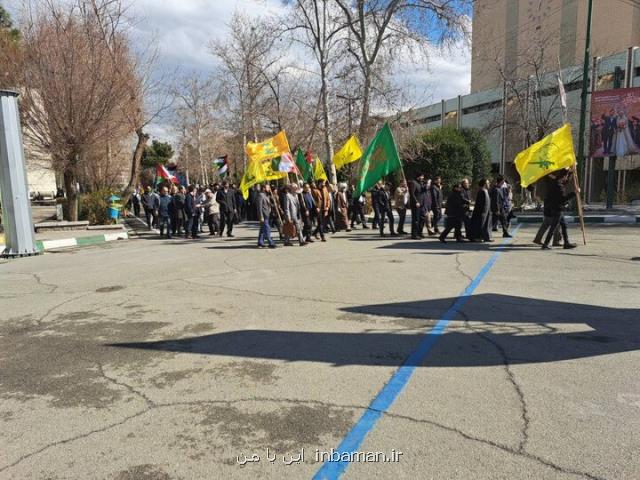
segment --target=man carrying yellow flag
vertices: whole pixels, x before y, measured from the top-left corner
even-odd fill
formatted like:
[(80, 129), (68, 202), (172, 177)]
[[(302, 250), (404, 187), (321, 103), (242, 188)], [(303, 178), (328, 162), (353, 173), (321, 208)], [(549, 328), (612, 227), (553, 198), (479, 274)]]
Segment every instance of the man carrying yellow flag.
[[(522, 187), (526, 187), (547, 175), (560, 170), (570, 168), (576, 165), (576, 161), (571, 130), (571, 125), (567, 123), (517, 155), (514, 162), (520, 175)], [(576, 172), (572, 174), (575, 191), (567, 195), (564, 191), (564, 179), (551, 176), (546, 196), (544, 210), (545, 222), (548, 216), (550, 220), (550, 228), (542, 246), (543, 249), (550, 249), (549, 244), (556, 228), (560, 227), (564, 241), (564, 249), (576, 248), (575, 244), (569, 242), (563, 212), (567, 201), (575, 197), (577, 204), (584, 244), (586, 244), (584, 221), (579, 193), (580, 193)], [(542, 231), (538, 234), (542, 236)]]
[(348, 164), (356, 161), (361, 158), (363, 153), (357, 137), (353, 134), (346, 142), (343, 146), (334, 156), (333, 161), (337, 170)]
[(265, 160), (280, 156), (285, 153), (289, 153), (290, 150), (285, 131), (283, 130), (276, 135), (263, 141), (258, 143), (248, 142), (246, 146), (246, 152), (248, 157), (252, 160)]
[(515, 159), (515, 165), (518, 172), (520, 174), (522, 187), (526, 187), (548, 174), (558, 170), (571, 167), (575, 165), (576, 161), (571, 130), (571, 125), (567, 123), (517, 155)]

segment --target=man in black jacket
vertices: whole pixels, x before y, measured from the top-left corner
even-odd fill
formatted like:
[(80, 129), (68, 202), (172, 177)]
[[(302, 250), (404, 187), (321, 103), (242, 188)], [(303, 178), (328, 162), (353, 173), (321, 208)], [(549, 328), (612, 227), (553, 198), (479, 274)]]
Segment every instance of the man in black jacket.
[(571, 192), (567, 194), (565, 190), (569, 175), (566, 171), (562, 171), (557, 174), (550, 174), (551, 181), (549, 182), (547, 194), (544, 201), (544, 215), (552, 218), (552, 222), (541, 249), (546, 250), (551, 249), (550, 244), (556, 229), (559, 225), (561, 230), (564, 243), (563, 249), (569, 249), (576, 248), (577, 245), (569, 242), (566, 223), (564, 219), (563, 212), (568, 201), (576, 196), (576, 192)]
[(463, 197), (461, 184), (454, 184), (452, 193), (447, 197), (445, 227), (439, 238), (442, 243), (446, 243), (446, 238), (450, 231), (454, 228), (454, 235), (457, 242), (463, 242), (461, 227), (465, 216), (469, 206), (469, 201)]
[(431, 189), (431, 209), (433, 213), (432, 226), (435, 233), (440, 233), (438, 226), (438, 223), (442, 217), (443, 199), (441, 180), (441, 176), (435, 176), (432, 182)]
[(187, 239), (194, 238), (192, 239), (198, 238), (199, 226), (199, 211), (200, 205), (196, 199), (197, 189), (193, 184), (188, 187), (188, 192), (185, 198), (185, 207), (184, 207), (187, 224), (185, 235)]
[(424, 174), (418, 174), (414, 180), (410, 181), (408, 185), (409, 199), (409, 204), (411, 211), (411, 239), (419, 239), (423, 228), (422, 217), (420, 210), (421, 208), (421, 204), (419, 199), (423, 186), (424, 178)]
[(220, 237), (224, 234), (225, 225), (227, 229), (227, 236), (232, 238), (233, 223), (234, 217), (237, 211), (235, 195), (235, 191), (229, 188), (229, 184), (225, 181), (222, 185), (222, 189), (217, 192), (216, 199), (220, 206)]
[(388, 217), (389, 221), (389, 228), (391, 236), (396, 236), (394, 229), (394, 217), (392, 212), (390, 184), (388, 183), (379, 188), (376, 198), (377, 205), (377, 209), (379, 216), (378, 222), (379, 226), (380, 236), (384, 238), (384, 232), (385, 218)]
[(470, 211), (471, 201), (470, 184), (468, 179), (464, 178), (461, 182), (461, 190), (460, 192), (462, 197), (465, 201), (465, 212), (463, 218), (462, 218), (465, 229), (465, 234), (468, 240), (470, 237), (470, 232), (471, 228), (470, 221)]

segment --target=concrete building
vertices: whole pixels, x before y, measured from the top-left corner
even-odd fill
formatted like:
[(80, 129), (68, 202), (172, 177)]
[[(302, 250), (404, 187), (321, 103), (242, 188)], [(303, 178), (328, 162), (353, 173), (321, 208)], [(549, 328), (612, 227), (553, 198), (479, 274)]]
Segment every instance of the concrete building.
[[(545, 71), (556, 70), (558, 66), (558, 58), (563, 67), (581, 64), (583, 60), (588, 2), (584, 0), (475, 0), (472, 28), (473, 36), (471, 93), (477, 92), (501, 86), (503, 79), (522, 79), (533, 73), (531, 60), (539, 58)], [(640, 2), (636, 0), (593, 0), (592, 51), (593, 56), (606, 57), (625, 50), (629, 45), (640, 45)], [(539, 54), (544, 48), (544, 55)]]
[[(518, 177), (512, 162), (516, 154), (526, 146), (524, 132), (519, 128), (507, 128), (504, 124), (516, 107), (502, 83), (500, 86), (448, 99), (404, 113), (396, 124), (398, 128), (413, 135), (422, 131), (444, 126), (477, 128), (485, 132), (495, 170), (503, 172), (514, 182)], [(640, 87), (640, 47), (630, 47), (614, 55), (593, 59), (591, 82), (591, 90), (605, 90), (613, 87), (613, 75), (616, 67), (620, 67), (624, 74), (623, 86)], [(568, 120), (573, 126), (574, 140), (577, 147), (577, 133), (579, 121), (582, 65), (578, 64), (562, 70), (568, 105)], [(555, 127), (559, 127), (563, 121), (558, 102), (557, 70), (542, 76), (539, 84), (531, 84), (530, 89), (541, 97), (542, 108), (551, 111), (551, 119)], [(596, 202), (602, 201), (606, 180), (607, 160), (587, 158), (585, 178), (581, 179), (587, 201)], [(640, 199), (640, 159), (637, 155), (619, 159), (615, 166), (618, 173), (618, 192), (633, 191), (633, 197), (627, 200)]]

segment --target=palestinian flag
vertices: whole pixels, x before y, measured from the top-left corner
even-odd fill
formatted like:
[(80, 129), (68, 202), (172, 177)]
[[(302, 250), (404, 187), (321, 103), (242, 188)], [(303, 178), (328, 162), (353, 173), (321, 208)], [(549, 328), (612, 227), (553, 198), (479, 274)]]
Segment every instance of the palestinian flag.
[(295, 173), (299, 174), (299, 171), (292, 157), (291, 153), (285, 153), (280, 157), (272, 160), (272, 167), (274, 171), (284, 172), (289, 173)]
[(228, 173), (228, 166), (227, 155), (224, 156), (218, 157), (217, 159), (213, 160), (213, 165), (218, 168), (217, 169), (217, 174), (221, 177), (219, 178), (224, 178)]
[(305, 158), (307, 162), (309, 165), (313, 165), (315, 160), (313, 154), (314, 153), (310, 150), (307, 150), (305, 153)]
[(165, 179), (173, 183), (178, 184), (179, 182), (176, 176), (171, 173), (164, 165), (156, 165), (156, 183), (162, 183)]
[(304, 181), (309, 181), (312, 177), (313, 171), (311, 166), (306, 158), (304, 153), (301, 148), (298, 147), (296, 155), (296, 165)]

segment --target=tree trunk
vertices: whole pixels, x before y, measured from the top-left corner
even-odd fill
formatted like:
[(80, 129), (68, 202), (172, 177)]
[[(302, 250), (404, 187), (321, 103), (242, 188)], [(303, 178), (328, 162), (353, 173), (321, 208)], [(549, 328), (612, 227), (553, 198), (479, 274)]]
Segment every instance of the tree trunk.
[(365, 74), (363, 89), (362, 106), (361, 119), (360, 123), (359, 132), (360, 141), (364, 144), (368, 143), (368, 129), (370, 106), (371, 82), (371, 73), (369, 69)]
[(121, 203), (126, 206), (139, 181), (140, 169), (142, 157), (148, 141), (149, 141), (149, 135), (143, 132), (142, 128), (136, 129), (137, 138), (137, 142), (132, 159), (130, 177), (128, 184), (122, 195)]
[(330, 180), (331, 184), (336, 185), (337, 181), (337, 175), (335, 165), (333, 162), (334, 151), (330, 120), (328, 98), (328, 85), (326, 77), (326, 67), (321, 65), (321, 94), (323, 115), (325, 151), (330, 167)]
[(78, 221), (78, 197), (76, 176), (72, 168), (66, 168), (63, 173), (66, 198), (64, 216), (68, 221)]

